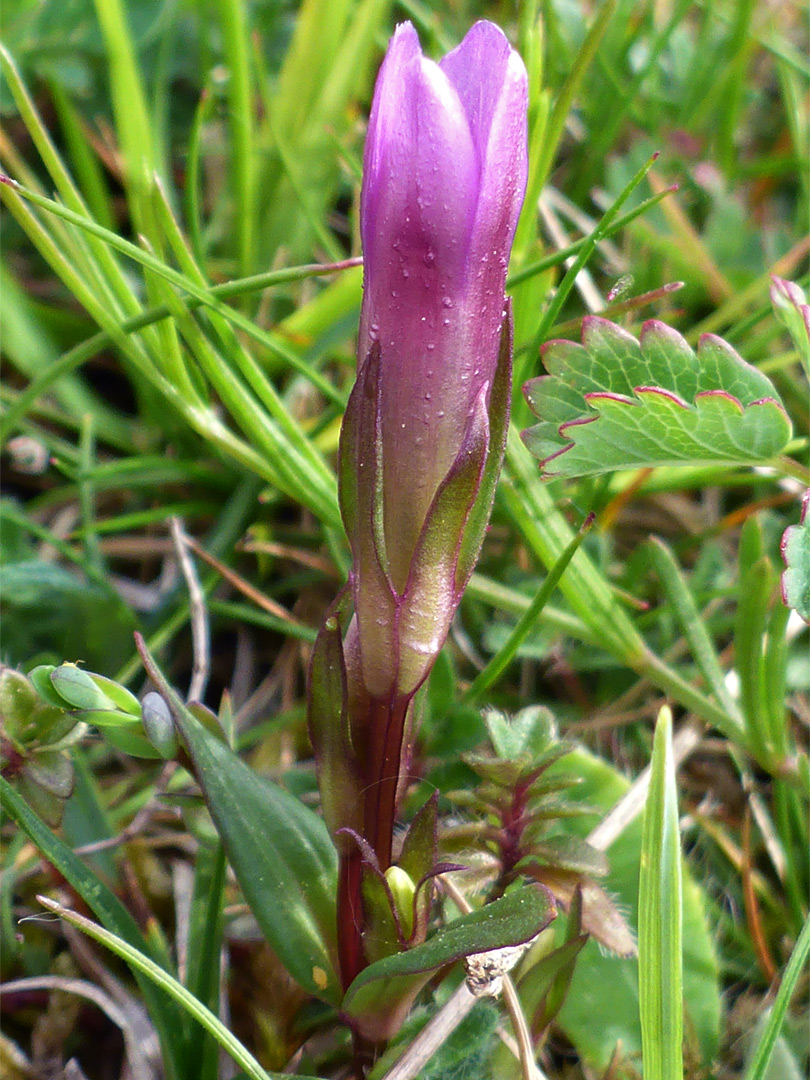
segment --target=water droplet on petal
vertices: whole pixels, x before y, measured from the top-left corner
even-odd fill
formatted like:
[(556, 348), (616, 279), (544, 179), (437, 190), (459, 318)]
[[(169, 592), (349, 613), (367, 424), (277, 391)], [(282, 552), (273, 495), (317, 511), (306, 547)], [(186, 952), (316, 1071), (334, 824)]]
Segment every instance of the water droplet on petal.
[(446, 308), (452, 308), (453, 302), (451, 298), (445, 295), (442, 299), (442, 306)]

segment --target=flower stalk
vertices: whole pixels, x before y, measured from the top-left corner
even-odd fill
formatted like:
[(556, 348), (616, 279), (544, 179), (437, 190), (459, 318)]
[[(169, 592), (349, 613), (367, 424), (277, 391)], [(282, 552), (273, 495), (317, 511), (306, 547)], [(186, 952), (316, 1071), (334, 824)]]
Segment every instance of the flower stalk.
[(348, 403), (341, 432), (338, 475), (341, 513), (353, 554), (349, 583), (328, 615), (315, 646), (310, 672), (309, 721), (325, 817), (341, 852), (338, 911), (342, 979), (346, 987), (365, 965), (364, 866), (384, 873), (392, 864), (394, 823), (406, 779), (415, 725), (415, 698), (444, 643), (483, 542), (505, 449), (511, 384), (511, 319), (504, 292), (509, 254), (526, 184), (527, 78), (522, 62), (498, 27), (482, 21), (438, 64), (423, 57), (415, 30), (408, 22), (396, 28), (378, 78), (366, 140), (360, 214), (364, 259), (364, 291), (358, 346), (358, 377)]

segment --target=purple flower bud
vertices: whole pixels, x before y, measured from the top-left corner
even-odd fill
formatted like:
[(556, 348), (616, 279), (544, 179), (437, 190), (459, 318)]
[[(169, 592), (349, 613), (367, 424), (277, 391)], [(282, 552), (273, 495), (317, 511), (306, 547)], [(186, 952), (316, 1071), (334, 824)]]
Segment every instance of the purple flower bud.
[(372, 694), (411, 694), (423, 679), (443, 642), (481, 543), (502, 458), (508, 406), (509, 349), (503, 347), (507, 264), (527, 179), (527, 76), (521, 59), (496, 25), (480, 21), (438, 65), (423, 56), (412, 24), (397, 27), (378, 78), (365, 148), (361, 219), (365, 274), (359, 343), (359, 378), (347, 411), (341, 445), (341, 503), (354, 557), (353, 584), (364, 680)]

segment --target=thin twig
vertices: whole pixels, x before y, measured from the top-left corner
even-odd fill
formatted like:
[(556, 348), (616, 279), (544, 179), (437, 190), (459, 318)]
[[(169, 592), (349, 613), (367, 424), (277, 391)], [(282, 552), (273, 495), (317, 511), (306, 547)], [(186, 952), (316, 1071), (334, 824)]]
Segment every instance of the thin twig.
[(144, 1053), (139, 1038), (137, 1038), (126, 1014), (106, 992), (94, 984), (80, 979), (58, 976), (39, 976), (19, 979), (5, 982), (0, 990), (4, 994), (37, 990), (46, 990), (57, 991), (82, 997), (94, 1003), (121, 1031), (125, 1042), (129, 1064), (132, 1072), (133, 1080), (157, 1080), (157, 1076)]
[[(545, 194), (539, 200), (538, 206), (546, 228), (555, 245), (561, 250), (570, 245), (570, 239), (565, 232), (557, 216), (547, 200)], [(589, 271), (583, 268), (576, 276), (576, 286), (579, 290), (586, 305), (592, 313), (600, 311), (605, 305)], [(573, 265), (576, 258), (572, 256), (564, 261), (567, 268)]]
[(194, 538), (186, 536), (186, 543), (201, 559), (213, 568), (227, 581), (235, 588), (264, 610), (273, 615), (295, 626), (304, 626), (285, 607), (255, 588), (244, 578), (208, 552)]
[[(168, 760), (164, 765), (154, 785), (154, 793), (147, 803), (137, 812), (130, 823), (115, 836), (108, 837), (73, 848), (74, 854), (81, 855), (86, 855), (110, 849), (130, 841), (143, 832), (155, 810), (155, 801), (164, 794), (173, 775), (177, 768), (177, 762)], [(173, 833), (171, 837), (173, 843), (180, 843), (180, 839)]]
[[(477, 999), (470, 991), (466, 983), (462, 983), (450, 999), (422, 1029), (402, 1056), (387, 1073), (382, 1080), (411, 1080), (428, 1061), (470, 1012)], [(503, 974), (503, 996), (513, 1022), (517, 1036), (517, 1044), (507, 1037), (504, 1041), (520, 1061), (525, 1080), (545, 1080), (535, 1061), (535, 1053), (531, 1046), (531, 1038), (516, 990), (509, 975)], [(469, 914), (472, 909), (466, 897), (458, 889), (450, 879), (443, 875), (437, 879), (443, 889), (463, 914)]]
[(503, 998), (517, 1037), (517, 1044), (513, 1046), (511, 1038), (507, 1040), (505, 1032), (500, 1035), (506, 1046), (519, 1058), (524, 1080), (545, 1080), (544, 1075), (536, 1064), (531, 1035), (516, 988), (510, 977), (506, 975), (503, 979)]
[(418, 1074), (427, 1062), (470, 1012), (477, 1000), (470, 992), (466, 983), (462, 983), (442, 1008), (431, 1019), (416, 1037), (403, 1054), (385, 1075), (382, 1080), (410, 1080)]
[[(510, 1050), (520, 1061), (524, 1080), (545, 1080), (536, 1063), (531, 1036), (516, 988), (510, 976), (505, 972), (500, 976), (504, 1001), (517, 1036), (516, 1044), (505, 1032), (501, 1032), (501, 1038)], [(472, 910), (471, 905), (449, 877), (443, 875), (438, 879), (441, 887), (453, 901), (462, 913), (467, 914)]]
[(179, 518), (174, 516), (170, 519), (171, 531), (177, 557), (189, 591), (190, 616), (193, 650), (193, 665), (187, 700), (200, 702), (204, 696), (210, 673), (210, 632), (205, 604), (204, 594), (199, 582), (195, 567), (188, 550), (192, 545)]

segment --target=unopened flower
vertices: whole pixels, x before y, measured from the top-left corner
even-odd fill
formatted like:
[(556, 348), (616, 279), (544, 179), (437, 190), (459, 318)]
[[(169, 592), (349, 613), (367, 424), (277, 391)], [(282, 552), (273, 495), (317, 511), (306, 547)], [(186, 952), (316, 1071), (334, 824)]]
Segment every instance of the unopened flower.
[(504, 291), (509, 254), (525, 189), (527, 172), (527, 79), (523, 63), (496, 25), (479, 21), (457, 47), (437, 64), (423, 57), (414, 28), (408, 22), (397, 28), (378, 78), (365, 148), (361, 219), (365, 274), (359, 345), (358, 380), (348, 406), (341, 441), (340, 485), (342, 510), (353, 553), (352, 583), (362, 680), (371, 696), (408, 697), (424, 679), (443, 643), (480, 548), (503, 455), (509, 403), (511, 346)]

